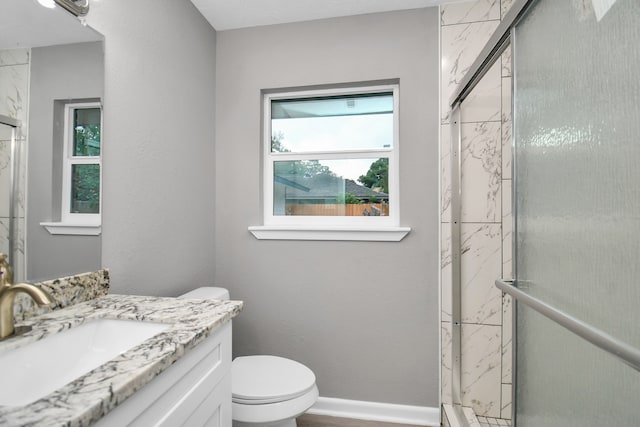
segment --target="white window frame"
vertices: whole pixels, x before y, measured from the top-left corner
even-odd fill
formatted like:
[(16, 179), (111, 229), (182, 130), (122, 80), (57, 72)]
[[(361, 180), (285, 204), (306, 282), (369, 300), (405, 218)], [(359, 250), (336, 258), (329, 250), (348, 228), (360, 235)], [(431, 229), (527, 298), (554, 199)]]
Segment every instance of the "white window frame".
[[(263, 212), (263, 225), (249, 227), (249, 231), (258, 239), (312, 240), (366, 240), (399, 241), (411, 230), (406, 227), (400, 227), (399, 144), (399, 84), (385, 84), (383, 85), (272, 93), (264, 93), (263, 98)], [(341, 151), (322, 151), (298, 153), (282, 152), (271, 152), (272, 129), (271, 106), (273, 100), (325, 97), (333, 96), (361, 95), (361, 94), (388, 92), (393, 93), (393, 143), (391, 148)], [(368, 216), (296, 216), (274, 215), (274, 165), (276, 161), (319, 160), (377, 159), (386, 156), (389, 160), (389, 215), (376, 217)]]
[[(81, 235), (99, 235), (101, 231), (102, 191), (103, 181), (102, 177), (103, 123), (102, 109), (101, 102), (91, 102), (69, 103), (64, 107), (64, 120), (62, 174), (62, 182), (60, 222), (44, 222), (40, 224), (52, 234)], [(71, 213), (72, 167), (81, 164), (98, 164), (100, 169), (99, 212), (94, 214), (82, 213)], [(85, 108), (100, 108), (101, 131), (100, 156), (73, 156), (74, 130), (74, 110)]]

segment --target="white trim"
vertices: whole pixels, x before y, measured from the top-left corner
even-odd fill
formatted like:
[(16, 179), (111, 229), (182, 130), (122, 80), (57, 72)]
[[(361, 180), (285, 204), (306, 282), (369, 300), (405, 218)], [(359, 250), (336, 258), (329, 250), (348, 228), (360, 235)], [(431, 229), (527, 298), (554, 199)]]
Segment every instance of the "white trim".
[[(269, 92), (263, 94), (263, 191), (263, 225), (269, 229), (282, 226), (308, 230), (318, 226), (337, 229), (348, 227), (355, 229), (366, 227), (385, 228), (397, 227), (400, 221), (399, 148), (399, 83), (367, 86), (273, 93)], [(292, 98), (310, 98), (320, 96), (335, 96), (374, 93), (389, 92), (393, 94), (393, 144), (391, 148), (364, 149), (290, 153), (271, 153), (271, 101)], [(388, 177), (389, 193), (389, 215), (378, 217), (300, 216), (274, 215), (274, 165), (275, 161), (314, 160), (373, 159), (388, 157), (390, 173)], [(293, 237), (287, 239), (298, 240), (378, 240), (380, 239), (340, 238), (321, 238)]]
[(100, 235), (101, 233), (101, 224), (77, 224), (58, 222), (41, 222), (40, 225), (44, 227), (51, 235)]
[(397, 242), (402, 240), (412, 229), (408, 227), (348, 227), (348, 228), (312, 226), (249, 226), (248, 231), (252, 233), (257, 240), (303, 240), (346, 241), (380, 241)]
[(341, 399), (323, 397), (319, 397), (317, 402), (307, 412), (311, 414), (376, 421), (404, 424), (431, 426), (440, 426), (440, 409), (432, 407), (415, 406), (373, 402)]

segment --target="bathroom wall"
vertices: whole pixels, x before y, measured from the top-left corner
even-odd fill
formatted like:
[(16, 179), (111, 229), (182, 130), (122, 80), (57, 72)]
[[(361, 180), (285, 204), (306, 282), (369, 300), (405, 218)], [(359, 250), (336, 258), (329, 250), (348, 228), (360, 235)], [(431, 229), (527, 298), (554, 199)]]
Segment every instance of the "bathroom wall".
[[(28, 123), (29, 77), (30, 49), (9, 49), (0, 51), (0, 114), (20, 120), (21, 126), (17, 133), (16, 147), (22, 147), (23, 153), (27, 138)], [(9, 247), (9, 199), (11, 174), (10, 170), (11, 128), (2, 126), (5, 131), (0, 136), (0, 252), (8, 253)], [(21, 175), (16, 199), (17, 205), (17, 219), (14, 223), (14, 236), (15, 259), (10, 259), (16, 280), (25, 278), (24, 250), (25, 237), (24, 233), (25, 211), (24, 206), (25, 198), (24, 175)], [(16, 165), (22, 173), (25, 169), (26, 157), (21, 155)]]
[(29, 126), (27, 240), (28, 255), (27, 264), (27, 278), (32, 282), (96, 270), (101, 268), (101, 236), (80, 236), (52, 235), (39, 223), (60, 221), (60, 202), (62, 181), (61, 172), (55, 173), (62, 160), (61, 118), (54, 119), (54, 101), (93, 99), (103, 99), (104, 62), (102, 41), (36, 48), (32, 48), (31, 69), (30, 116)]
[(111, 270), (111, 292), (118, 293), (175, 296), (201, 284), (211, 283), (214, 276), (215, 160), (215, 32), (190, 2), (167, 0), (110, 0), (93, 3), (86, 22), (105, 36), (105, 82), (104, 115), (102, 266)]
[[(280, 355), (302, 361), (315, 371), (321, 396), (433, 407), (439, 407), (438, 290), (438, 8), (431, 8), (218, 32), (217, 58), (216, 199), (216, 273), (214, 283), (230, 288), (231, 296), (246, 301), (243, 313), (234, 322), (234, 348), (236, 355), (263, 353)], [(262, 225), (261, 192), (261, 89), (364, 81), (394, 78), (400, 79), (400, 157), (401, 225), (413, 228), (410, 234), (400, 242), (258, 241), (246, 230), (249, 225)]]
[[(462, 368), (461, 377), (462, 405), (472, 407), (477, 415), (499, 418), (511, 418), (511, 302), (494, 285), (495, 278), (511, 276), (511, 174), (510, 155), (511, 119), (511, 85), (510, 54), (505, 54), (492, 68), (464, 102), (461, 113), (462, 159), (461, 241), (462, 309)], [(449, 101), (458, 85), (512, 4), (512, 0), (478, 0), (441, 6), (441, 109), (442, 257), (442, 403), (451, 403), (451, 372), (452, 366), (451, 341), (451, 180)]]

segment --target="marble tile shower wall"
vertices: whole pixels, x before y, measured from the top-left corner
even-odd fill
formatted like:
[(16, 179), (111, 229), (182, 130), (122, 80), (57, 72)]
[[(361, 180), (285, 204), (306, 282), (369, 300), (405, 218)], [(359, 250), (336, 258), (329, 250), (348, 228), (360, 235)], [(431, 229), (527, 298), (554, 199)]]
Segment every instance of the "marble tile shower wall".
[[(17, 143), (21, 156), (18, 156), (20, 162), (19, 169), (21, 173), (18, 181), (20, 185), (17, 192), (17, 210), (14, 233), (15, 232), (16, 258), (12, 260), (15, 277), (20, 278), (25, 278), (24, 247), (25, 209), (25, 184), (26, 147), (28, 123), (28, 102), (30, 55), (30, 49), (13, 49), (9, 50), (0, 50), (0, 114), (20, 120), (21, 126)], [(0, 252), (8, 253), (9, 219), (10, 169), (10, 130), (2, 126), (0, 130)]]
[[(462, 166), (461, 235), (462, 317), (462, 367), (461, 378), (462, 404), (473, 408), (477, 415), (498, 418), (511, 418), (511, 303), (493, 284), (497, 277), (511, 277), (511, 180), (510, 163), (511, 83), (510, 54), (506, 53), (489, 71), (464, 102), (461, 111)], [(478, 0), (441, 6), (441, 154), (442, 209), (441, 216), (442, 238), (441, 266), (442, 270), (442, 403), (451, 403), (451, 369), (452, 365), (451, 342), (451, 158), (450, 111), (448, 103), (456, 88), (510, 7), (513, 0)]]

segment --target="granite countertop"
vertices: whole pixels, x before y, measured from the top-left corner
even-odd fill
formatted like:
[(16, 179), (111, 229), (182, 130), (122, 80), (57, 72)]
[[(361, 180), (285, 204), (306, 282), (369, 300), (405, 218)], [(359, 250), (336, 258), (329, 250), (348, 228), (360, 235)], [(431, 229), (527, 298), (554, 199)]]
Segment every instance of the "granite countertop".
[(32, 325), (33, 330), (23, 335), (0, 342), (0, 352), (19, 347), (96, 318), (123, 319), (157, 322), (172, 324), (169, 328), (54, 392), (28, 405), (14, 407), (0, 406), (0, 426), (87, 426), (101, 418), (120, 403), (158, 375), (182, 356), (238, 314), (244, 305), (239, 301), (229, 301), (121, 295), (112, 294), (16, 323), (18, 325)]

